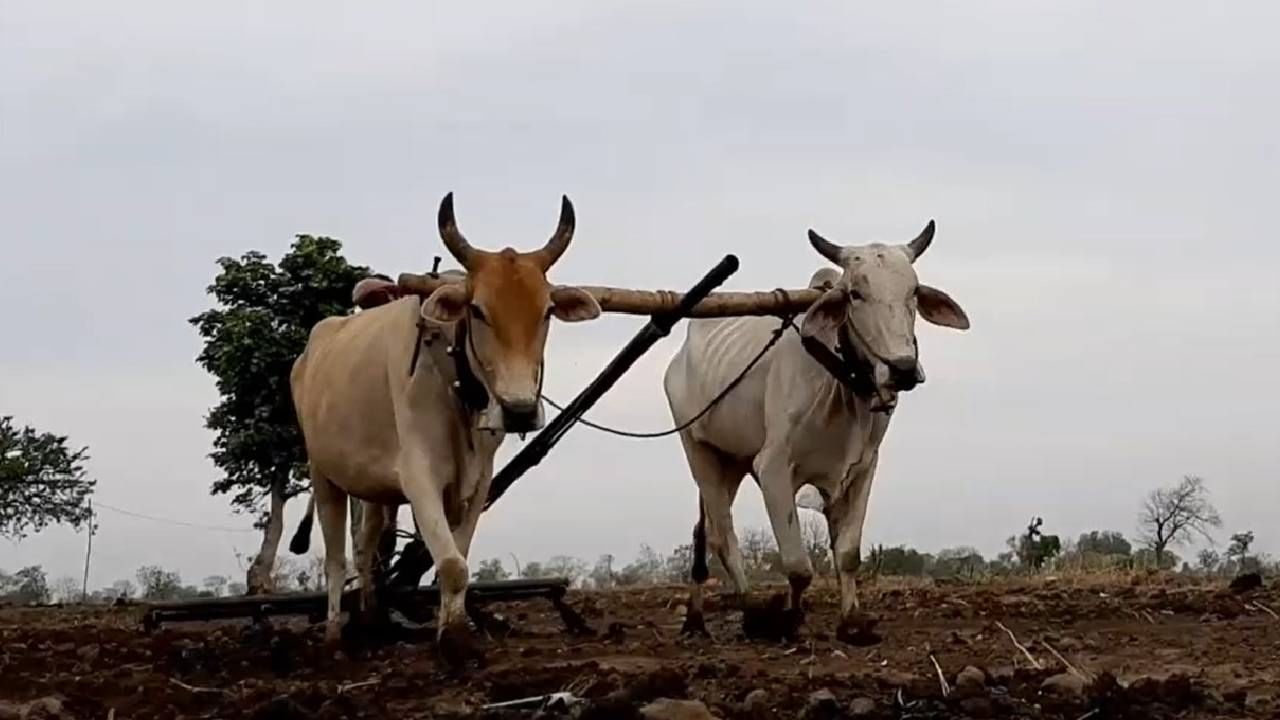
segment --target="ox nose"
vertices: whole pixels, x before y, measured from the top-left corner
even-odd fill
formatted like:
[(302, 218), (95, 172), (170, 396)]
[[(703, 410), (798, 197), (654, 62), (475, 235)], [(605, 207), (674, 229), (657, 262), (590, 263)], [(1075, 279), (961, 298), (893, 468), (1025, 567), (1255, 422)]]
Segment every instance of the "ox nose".
[(537, 424), (539, 413), (539, 407), (537, 399), (520, 399), (522, 400), (505, 401), (501, 402), (503, 414), (503, 424), (508, 432), (527, 432), (537, 429)]
[(907, 391), (913, 389), (922, 380), (917, 359), (913, 356), (901, 356), (887, 360), (891, 383), (898, 391)]

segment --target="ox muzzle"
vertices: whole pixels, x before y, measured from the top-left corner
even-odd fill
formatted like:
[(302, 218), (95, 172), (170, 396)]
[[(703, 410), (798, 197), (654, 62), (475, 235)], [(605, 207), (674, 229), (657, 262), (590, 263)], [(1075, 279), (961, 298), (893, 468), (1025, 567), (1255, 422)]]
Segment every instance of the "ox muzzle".
[(512, 401), (499, 401), (503, 428), (506, 432), (515, 433), (526, 433), (539, 430), (543, 425), (542, 403), (536, 399), (523, 399)]
[(873, 365), (874, 387), (871, 409), (876, 412), (891, 413), (896, 407), (899, 393), (908, 392), (924, 382), (925, 378), (922, 366), (914, 356), (905, 356), (884, 360), (877, 360)]
[(491, 394), (488, 405), (477, 415), (474, 426), (478, 429), (520, 434), (538, 431), (545, 425), (545, 416), (543, 404), (540, 400), (507, 400), (495, 398)]

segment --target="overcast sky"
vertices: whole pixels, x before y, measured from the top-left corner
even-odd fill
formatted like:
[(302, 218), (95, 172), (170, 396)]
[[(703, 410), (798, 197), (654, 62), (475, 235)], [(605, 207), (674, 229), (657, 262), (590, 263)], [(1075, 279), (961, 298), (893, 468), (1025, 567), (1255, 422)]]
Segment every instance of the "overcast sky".
[[(0, 301), (6, 309), (0, 348), (0, 412), (89, 446), (102, 514), (91, 583), (101, 587), (149, 562), (179, 568), (190, 582), (212, 573), (239, 574), (235, 552), (253, 553), (255, 534), (188, 528), (121, 515), (106, 506), (177, 521), (244, 530), (252, 524), (207, 491), (216, 474), (202, 415), (217, 399), (211, 379), (193, 363), (200, 341), (185, 320), (205, 308), (216, 257), (258, 248), (277, 258), (298, 232), (340, 237), (350, 259), (389, 273), (424, 269), (441, 249), (432, 218), (442, 194), (455, 190), (459, 224), (477, 246), (534, 248), (551, 233), (563, 192), (577, 205), (578, 233), (554, 281), (684, 289), (728, 251), (743, 260), (731, 288), (802, 286), (823, 261), (804, 240), (808, 226), (839, 242), (906, 241), (935, 217), (937, 240), (917, 267), (922, 280), (951, 292), (974, 321), (968, 334), (921, 325), (927, 384), (904, 398), (885, 442), (868, 515), (866, 541), (931, 548), (968, 544), (993, 553), (1035, 513), (1053, 533), (1115, 528), (1131, 535), (1142, 494), (1187, 472), (1205, 476), (1230, 531), (1257, 530), (1259, 549), (1279, 554), (1280, 298), (1275, 216), (1280, 118), (1280, 6), (1273, 2), (708, 3), (246, 3), (0, 3)], [(677, 440), (627, 441), (578, 427), (481, 522), (472, 556), (633, 555), (642, 541), (664, 551), (689, 537), (697, 496)], [(552, 331), (548, 395), (571, 398), (643, 321), (614, 317)], [(684, 334), (677, 329), (598, 405), (593, 419), (641, 431), (670, 425), (659, 376)], [(53, 528), (17, 544), (0, 541), (0, 569), (42, 563), (52, 576), (80, 574), (85, 536)], [(758, 492), (746, 488), (735, 507), (740, 528), (766, 523)]]

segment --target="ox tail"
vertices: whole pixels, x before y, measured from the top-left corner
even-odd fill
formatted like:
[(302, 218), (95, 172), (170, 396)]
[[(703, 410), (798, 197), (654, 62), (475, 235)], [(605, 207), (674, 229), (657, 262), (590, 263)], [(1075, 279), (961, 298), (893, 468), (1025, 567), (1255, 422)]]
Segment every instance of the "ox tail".
[(691, 579), (698, 585), (704, 584), (709, 577), (709, 571), (707, 559), (706, 524), (705, 504), (700, 496), (699, 501), (699, 517), (693, 531), (693, 555), (691, 571)]
[(309, 548), (314, 519), (315, 503), (314, 494), (309, 500), (306, 512), (292, 538), (289, 545), (290, 552), (296, 555), (301, 555), (307, 552)]

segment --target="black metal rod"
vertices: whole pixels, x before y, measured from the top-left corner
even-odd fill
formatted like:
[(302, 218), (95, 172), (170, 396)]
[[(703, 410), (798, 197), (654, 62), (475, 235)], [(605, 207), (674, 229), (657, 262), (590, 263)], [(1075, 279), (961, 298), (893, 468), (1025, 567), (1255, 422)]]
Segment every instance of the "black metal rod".
[(577, 421), (590, 408), (658, 341), (668, 335), (673, 327), (713, 290), (725, 282), (739, 267), (738, 259), (731, 254), (725, 257), (684, 295), (681, 303), (671, 311), (652, 316), (649, 321), (619, 352), (596, 378), (585, 388), (541, 431), (504, 466), (493, 478), (485, 507), (490, 507), (524, 474), (543, 460), (550, 450)]

